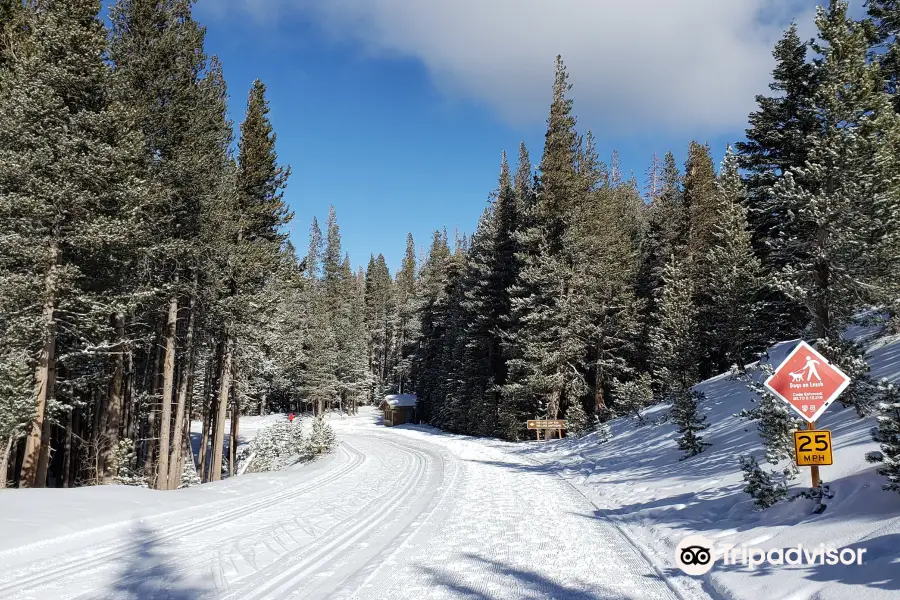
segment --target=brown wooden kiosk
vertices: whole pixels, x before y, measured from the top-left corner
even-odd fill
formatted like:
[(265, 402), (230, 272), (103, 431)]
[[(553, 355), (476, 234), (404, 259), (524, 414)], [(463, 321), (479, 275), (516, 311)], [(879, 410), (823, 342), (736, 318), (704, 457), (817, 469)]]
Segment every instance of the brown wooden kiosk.
[(416, 412), (417, 398), (415, 394), (397, 394), (385, 396), (380, 406), (384, 414), (384, 425), (389, 427), (392, 426), (416, 422)]

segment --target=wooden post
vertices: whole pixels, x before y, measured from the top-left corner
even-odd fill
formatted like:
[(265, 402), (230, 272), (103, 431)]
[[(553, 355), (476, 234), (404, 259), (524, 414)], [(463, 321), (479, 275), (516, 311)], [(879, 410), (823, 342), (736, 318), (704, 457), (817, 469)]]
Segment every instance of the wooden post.
[(540, 431), (541, 430), (536, 428), (535, 430), (536, 432), (536, 440), (539, 441), (541, 440)]
[[(820, 484), (819, 471), (819, 466), (814, 464), (810, 466), (811, 472), (812, 488), (816, 488)], [(806, 429), (809, 431), (815, 431), (815, 422), (809, 422)]]

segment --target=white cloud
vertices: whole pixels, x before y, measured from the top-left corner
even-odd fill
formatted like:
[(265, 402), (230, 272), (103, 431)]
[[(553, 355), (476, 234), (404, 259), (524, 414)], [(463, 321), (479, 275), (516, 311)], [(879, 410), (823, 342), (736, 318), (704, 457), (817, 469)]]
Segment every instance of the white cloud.
[(305, 0), (209, 0), (220, 11), (239, 7), (268, 19), (287, 9), (315, 22), (336, 39), (357, 43), (373, 56), (396, 55), (416, 58), (425, 65), (435, 85), (448, 94), (484, 102), (510, 123), (535, 123), (546, 117), (555, 54), (561, 54), (569, 69), (576, 114), (596, 129), (619, 134), (661, 131), (713, 132), (727, 127), (742, 127), (758, 93), (765, 92), (773, 63), (770, 49), (793, 17), (807, 34), (811, 33), (813, 6), (807, 1), (781, 0)]

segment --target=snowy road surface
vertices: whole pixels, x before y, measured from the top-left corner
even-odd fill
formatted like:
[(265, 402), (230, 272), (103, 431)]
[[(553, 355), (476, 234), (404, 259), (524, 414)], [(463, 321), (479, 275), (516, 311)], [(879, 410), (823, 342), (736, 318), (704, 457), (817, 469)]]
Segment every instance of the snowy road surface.
[[(281, 473), (248, 475), (209, 486), (169, 493), (130, 489), (107, 508), (106, 487), (87, 490), (79, 497), (110, 517), (107, 523), (93, 522), (82, 530), (60, 529), (64, 534), (30, 536), (28, 522), (15, 525), (9, 512), (19, 492), (0, 493), (0, 526), (8, 522), (15, 544), (5, 545), (0, 534), (0, 598), (66, 599), (323, 598), (348, 599), (642, 599), (704, 598), (702, 592), (665, 581), (612, 525), (594, 514), (595, 507), (561, 478), (503, 449), (501, 444), (410, 429), (377, 427), (371, 411), (363, 416), (334, 421), (340, 449), (324, 459)], [(43, 493), (62, 490), (26, 490), (39, 511)], [(68, 509), (60, 503), (58, 518), (63, 523)], [(72, 500), (55, 493), (58, 502)], [(53, 519), (51, 503), (46, 519)]]

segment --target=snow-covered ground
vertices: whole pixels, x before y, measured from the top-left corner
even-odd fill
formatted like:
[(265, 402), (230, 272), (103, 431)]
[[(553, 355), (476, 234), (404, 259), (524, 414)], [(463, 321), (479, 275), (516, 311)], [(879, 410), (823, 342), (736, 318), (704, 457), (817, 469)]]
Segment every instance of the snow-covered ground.
[[(687, 535), (699, 534), (719, 544), (756, 546), (765, 550), (801, 546), (815, 550), (822, 542), (828, 547), (866, 549), (862, 565), (764, 566), (751, 571), (745, 565), (717, 565), (702, 579), (716, 596), (738, 600), (849, 600), (897, 600), (900, 596), (900, 494), (881, 490), (885, 481), (864, 458), (866, 452), (880, 449), (869, 434), (875, 419), (859, 419), (854, 410), (835, 402), (816, 426), (833, 431), (834, 465), (821, 468), (821, 476), (834, 495), (823, 514), (812, 515), (813, 501), (800, 498), (757, 513), (744, 488), (737, 457), (752, 452), (764, 467), (762, 446), (754, 423), (733, 415), (751, 406), (752, 393), (741, 383), (721, 375), (698, 385), (708, 399), (703, 407), (711, 427), (702, 434), (712, 445), (703, 454), (683, 461), (675, 442), (676, 432), (673, 424), (636, 426), (630, 417), (612, 422), (613, 440), (599, 445), (594, 435), (580, 440), (555, 440), (523, 446), (517, 453), (538, 461), (564, 477), (598, 506), (598, 516), (611, 519), (656, 563), (672, 571), (676, 544)], [(874, 379), (900, 380), (900, 342), (884, 339), (872, 343), (868, 359)], [(769, 361), (776, 367), (794, 345), (789, 341), (771, 349)], [(809, 468), (803, 468), (791, 491), (798, 492), (810, 485)], [(659, 406), (646, 414), (651, 422), (666, 411)], [(865, 330), (852, 330), (848, 335), (861, 336)]]
[(21, 599), (154, 598), (326, 598), (397, 599), (448, 598), (644, 599), (707, 598), (696, 582), (683, 577), (670, 577), (653, 566), (606, 520), (596, 518), (595, 507), (573, 487), (527, 458), (516, 456), (514, 445), (449, 435), (421, 427), (381, 428), (377, 412), (369, 408), (356, 417), (331, 419), (340, 440), (337, 453), (281, 472), (247, 475), (208, 485), (168, 492), (112, 486), (66, 490), (16, 490), (0, 494), (0, 597)]
[[(742, 383), (721, 376), (702, 383), (710, 425), (703, 435), (713, 445), (699, 456), (681, 461), (672, 424), (636, 426), (630, 418), (613, 421), (614, 439), (599, 445), (594, 435), (581, 440), (555, 440), (518, 444), (446, 434), (426, 426), (382, 427), (377, 410), (365, 408), (358, 417), (330, 417), (340, 445), (334, 454), (280, 472), (247, 475), (171, 493), (117, 486), (59, 490), (10, 490), (0, 494), (0, 598), (32, 599), (261, 598), (411, 599), (591, 599), (884, 600), (900, 598), (900, 495), (881, 490), (883, 480), (863, 456), (877, 447), (868, 434), (874, 422), (835, 402), (818, 425), (833, 431), (835, 464), (821, 470), (834, 495), (823, 514), (812, 515), (813, 501), (798, 498), (758, 513), (744, 492), (737, 457), (752, 451), (761, 459), (762, 447), (754, 423), (735, 417), (754, 397)], [(675, 546), (685, 535), (700, 534), (718, 543), (776, 548), (831, 546), (867, 549), (862, 565), (769, 566), (756, 568), (717, 565), (704, 577), (688, 577), (675, 567)], [(900, 381), (900, 342), (879, 341), (871, 346), (872, 376)], [(285, 415), (242, 419), (241, 441), (246, 444), (261, 427)], [(787, 342), (770, 351), (770, 361), (777, 364), (793, 345)], [(810, 474), (804, 469), (794, 486), (796, 491), (807, 486)], [(663, 415), (666, 407), (655, 407), (647, 415), (651, 421)]]

